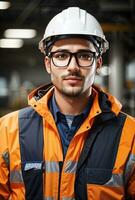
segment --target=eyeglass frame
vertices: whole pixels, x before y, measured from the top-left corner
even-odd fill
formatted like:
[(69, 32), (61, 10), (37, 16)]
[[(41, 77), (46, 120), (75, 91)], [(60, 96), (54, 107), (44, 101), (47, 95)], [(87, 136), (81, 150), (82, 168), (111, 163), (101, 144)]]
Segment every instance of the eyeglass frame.
[[(73, 56), (74, 56), (75, 59), (78, 66), (82, 68), (88, 68), (92, 66), (94, 62), (94, 59), (98, 57), (96, 54), (98, 52), (94, 52), (90, 50), (82, 50), (84, 49), (80, 50), (76, 52), (73, 52), (75, 53), (65, 50), (59, 50), (52, 52), (48, 52), (48, 55), (47, 55), (51, 60), (52, 58), (52, 61), (54, 65), (55, 66), (59, 68), (67, 68), (69, 65)], [(63, 66), (60, 66), (56, 65), (53, 59), (53, 54), (58, 53), (60, 52), (67, 53), (69, 53), (70, 57), (67, 65)], [(92, 63), (88, 66), (82, 66), (79, 64), (77, 54), (82, 52), (87, 52), (92, 54), (93, 55), (93, 59)]]

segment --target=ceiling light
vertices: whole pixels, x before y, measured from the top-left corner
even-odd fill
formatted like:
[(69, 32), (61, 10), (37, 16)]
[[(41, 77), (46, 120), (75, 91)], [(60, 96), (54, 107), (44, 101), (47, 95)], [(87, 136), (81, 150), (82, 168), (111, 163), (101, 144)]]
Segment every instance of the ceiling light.
[(23, 45), (23, 40), (19, 39), (0, 39), (0, 48), (21, 48)]
[(135, 59), (134, 59), (128, 63), (126, 67), (126, 78), (127, 80), (131, 80), (131, 81), (135, 82)]
[(0, 1), (0, 9), (8, 9), (10, 6), (11, 5), (10, 2), (4, 1)]
[(6, 31), (5, 29), (4, 36), (7, 38), (32, 38), (36, 36), (36, 30), (32, 29), (7, 29)]

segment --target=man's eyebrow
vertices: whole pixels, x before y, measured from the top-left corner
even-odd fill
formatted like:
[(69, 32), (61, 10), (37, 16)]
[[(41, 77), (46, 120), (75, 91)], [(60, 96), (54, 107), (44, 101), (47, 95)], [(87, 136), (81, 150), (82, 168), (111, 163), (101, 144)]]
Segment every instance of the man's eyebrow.
[(67, 49), (62, 49), (60, 48), (54, 51), (51, 52), (58, 52), (56, 51), (60, 52), (59, 51), (69, 52), (69, 50)]

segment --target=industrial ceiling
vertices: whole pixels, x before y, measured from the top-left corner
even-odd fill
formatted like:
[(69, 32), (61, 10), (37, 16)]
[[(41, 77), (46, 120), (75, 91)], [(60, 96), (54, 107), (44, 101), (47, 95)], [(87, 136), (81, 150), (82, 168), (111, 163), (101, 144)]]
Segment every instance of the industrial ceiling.
[(7, 74), (14, 68), (25, 68), (33, 66), (42, 65), (42, 56), (38, 50), (38, 43), (42, 37), (46, 26), (49, 21), (54, 15), (58, 13), (65, 8), (72, 6), (78, 6), (83, 9), (85, 9), (92, 14), (98, 19), (102, 26), (108, 39), (112, 42), (112, 35), (116, 34), (120, 35), (121, 41), (124, 45), (125, 51), (128, 55), (128, 59), (131, 56), (135, 56), (135, 2), (134, 0), (10, 0), (11, 5), (10, 8), (6, 10), (0, 10), (0, 39), (4, 37), (4, 30), (11, 28), (29, 28), (37, 30), (37, 36), (31, 39), (24, 39), (24, 45), (21, 49), (16, 49), (0, 48), (0, 73), (3, 75)]

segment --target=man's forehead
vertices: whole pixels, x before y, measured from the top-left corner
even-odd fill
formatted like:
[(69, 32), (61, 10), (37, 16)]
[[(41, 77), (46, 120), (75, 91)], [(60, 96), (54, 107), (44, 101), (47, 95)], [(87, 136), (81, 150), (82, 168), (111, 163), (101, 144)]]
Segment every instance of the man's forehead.
[(77, 48), (81, 48), (86, 49), (84, 48), (88, 49), (95, 50), (94, 44), (90, 41), (82, 38), (65, 38), (67, 39), (63, 39), (56, 41), (52, 47), (52, 50), (56, 50), (57, 48), (61, 48), (65, 49), (68, 48), (66, 49), (72, 48), (70, 49), (74, 48), (72, 49)]

